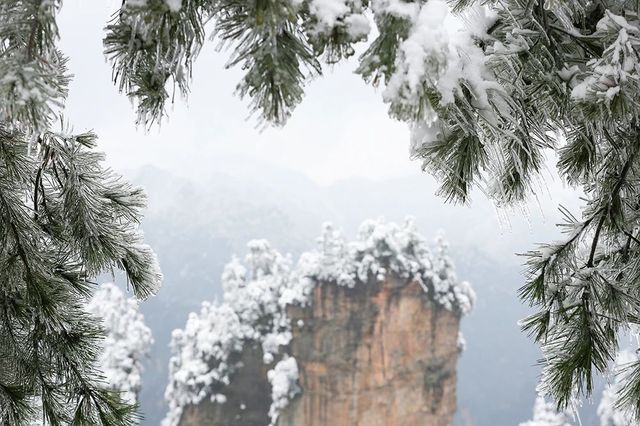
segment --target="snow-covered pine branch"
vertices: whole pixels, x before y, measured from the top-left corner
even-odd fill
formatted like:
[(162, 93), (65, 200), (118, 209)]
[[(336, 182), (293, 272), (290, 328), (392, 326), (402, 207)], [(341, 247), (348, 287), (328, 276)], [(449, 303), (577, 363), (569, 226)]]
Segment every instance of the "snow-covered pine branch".
[[(632, 323), (637, 323), (640, 306), (640, 204), (640, 162), (638, 154), (640, 147), (640, 66), (637, 52), (640, 45), (640, 12), (636, 0), (607, 0), (586, 2), (579, 0), (414, 0), (281, 0), (266, 2), (186, 0), (178, 10), (159, 0), (150, 0), (143, 6), (125, 3), (115, 23), (109, 28), (105, 43), (122, 89), (135, 99), (145, 125), (161, 118), (168, 95), (167, 82), (175, 81), (185, 93), (193, 59), (204, 45), (206, 31), (231, 50), (230, 66), (239, 65), (245, 73), (237, 92), (250, 98), (251, 107), (264, 121), (282, 126), (303, 97), (305, 85), (323, 71), (323, 62), (334, 64), (354, 54), (356, 42), (367, 42), (356, 71), (368, 84), (383, 86), (382, 95), (392, 117), (405, 121), (411, 130), (410, 152), (441, 184), (439, 194), (451, 202), (468, 202), (472, 189), (478, 187), (499, 206), (521, 203), (539, 192), (547, 153), (553, 152), (562, 181), (583, 191), (586, 201), (579, 215), (562, 210), (566, 238), (528, 252), (527, 277), (519, 296), (538, 311), (521, 323), (543, 349), (546, 361), (541, 388), (565, 408), (576, 397), (592, 394), (595, 375), (604, 374), (618, 349), (618, 336)], [(627, 376), (625, 400), (640, 419), (640, 370)], [(177, 38), (160, 37), (173, 31)]]
[(66, 67), (68, 59), (57, 47), (59, 37), (56, 18), (62, 4), (61, 0), (7, 0), (0, 2), (0, 279), (2, 290), (0, 294), (0, 424), (19, 425), (31, 423), (35, 418), (39, 424), (127, 425), (136, 423), (135, 406), (123, 400), (119, 394), (103, 387), (97, 373), (99, 340), (102, 336), (98, 321), (86, 312), (85, 305), (93, 293), (95, 276), (115, 268), (123, 270), (136, 296), (141, 299), (155, 293), (160, 286), (161, 276), (154, 253), (144, 242), (139, 226), (146, 201), (143, 190), (131, 185), (103, 164), (104, 155), (96, 150), (96, 135), (91, 132), (73, 132), (61, 116), (70, 80)]

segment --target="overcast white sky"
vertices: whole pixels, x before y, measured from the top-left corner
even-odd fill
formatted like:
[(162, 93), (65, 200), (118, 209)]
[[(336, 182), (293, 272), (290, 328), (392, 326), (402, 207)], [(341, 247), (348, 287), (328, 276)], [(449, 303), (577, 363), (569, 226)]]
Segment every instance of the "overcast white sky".
[(356, 62), (344, 64), (327, 71), (325, 76), (308, 85), (306, 97), (285, 128), (270, 128), (260, 132), (255, 127), (256, 117), (249, 118), (248, 105), (232, 94), (241, 74), (238, 69), (224, 70), (224, 64), (229, 53), (215, 51), (214, 43), (208, 42), (195, 64), (191, 93), (187, 102), (177, 99), (168, 119), (160, 129), (155, 128), (147, 135), (134, 125), (134, 112), (126, 96), (119, 94), (111, 81), (111, 70), (102, 53), (103, 27), (121, 2), (114, 0), (97, 1), (65, 0), (59, 20), (62, 50), (70, 57), (70, 68), (75, 77), (71, 86), (65, 115), (76, 130), (94, 129), (100, 138), (100, 148), (106, 152), (109, 164), (118, 169), (133, 169), (145, 164), (153, 164), (178, 173), (194, 176), (205, 174), (219, 166), (223, 167), (229, 158), (242, 159), (246, 157), (301, 172), (315, 181), (324, 184), (351, 177), (381, 179), (420, 173), (419, 163), (410, 161), (408, 157), (409, 136), (406, 126), (389, 118), (379, 92), (368, 86), (352, 72)]
[[(111, 82), (111, 68), (104, 58), (102, 42), (104, 27), (121, 2), (117, 0), (90, 1), (65, 0), (59, 19), (62, 49), (70, 58), (70, 70), (74, 75), (66, 110), (66, 117), (76, 130), (94, 129), (99, 137), (99, 148), (106, 152), (108, 164), (120, 171), (134, 170), (149, 163), (179, 175), (196, 178), (242, 168), (241, 174), (260, 179), (276, 168), (296, 171), (323, 185), (354, 177), (379, 180), (420, 174), (426, 185), (422, 188), (404, 188), (404, 190), (419, 190), (416, 196), (434, 196), (434, 179), (421, 173), (419, 162), (408, 160), (409, 133), (406, 125), (389, 118), (380, 93), (354, 75), (355, 61), (338, 66), (310, 84), (305, 98), (284, 128), (269, 128), (261, 132), (255, 128), (257, 121), (255, 117), (250, 118), (246, 101), (241, 101), (232, 93), (242, 74), (237, 70), (224, 70), (228, 52), (216, 52), (212, 41), (206, 44), (194, 66), (192, 88), (188, 101), (177, 99), (167, 121), (147, 134), (134, 126), (135, 113), (127, 97), (120, 94)], [(505, 213), (509, 223), (519, 228), (534, 230), (547, 229), (555, 234), (554, 224), (558, 222), (557, 204), (564, 204), (577, 213), (577, 194), (547, 174), (538, 197), (530, 202), (525, 214)], [(433, 208), (444, 208), (443, 199), (433, 197)], [(497, 217), (489, 218), (498, 228), (504, 228), (504, 221)], [(478, 194), (472, 206), (477, 207), (483, 196)]]

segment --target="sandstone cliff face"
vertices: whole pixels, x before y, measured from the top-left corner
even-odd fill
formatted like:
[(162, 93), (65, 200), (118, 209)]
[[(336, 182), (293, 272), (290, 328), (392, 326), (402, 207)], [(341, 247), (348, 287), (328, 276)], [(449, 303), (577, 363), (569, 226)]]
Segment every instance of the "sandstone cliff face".
[[(452, 422), (456, 405), (456, 365), (458, 353), (458, 331), (460, 315), (435, 304), (417, 282), (409, 282), (388, 277), (382, 281), (374, 281), (351, 288), (329, 284), (317, 285), (313, 290), (310, 302), (306, 307), (290, 306), (287, 311), (294, 329), (288, 352), (297, 359), (299, 371), (299, 385), (302, 390), (278, 416), (277, 426), (401, 426), (449, 426)], [(220, 391), (227, 397), (224, 404), (204, 400), (198, 405), (185, 407), (180, 420), (180, 426), (211, 425), (266, 426), (270, 421), (268, 413), (271, 400), (271, 388), (259, 345), (247, 344), (237, 358), (243, 367), (235, 372), (229, 385)]]
[(416, 282), (406, 284), (393, 279), (388, 279), (380, 283), (372, 283), (351, 289), (332, 285), (315, 287), (311, 306), (289, 314), (294, 322), (299, 318), (304, 322), (303, 327), (294, 331), (291, 351), (298, 361), (302, 394), (291, 402), (279, 418), (278, 426), (346, 426), (350, 425), (383, 426), (448, 426), (452, 422), (456, 404), (455, 388), (456, 382), (457, 340), (459, 319), (454, 313), (435, 307)]

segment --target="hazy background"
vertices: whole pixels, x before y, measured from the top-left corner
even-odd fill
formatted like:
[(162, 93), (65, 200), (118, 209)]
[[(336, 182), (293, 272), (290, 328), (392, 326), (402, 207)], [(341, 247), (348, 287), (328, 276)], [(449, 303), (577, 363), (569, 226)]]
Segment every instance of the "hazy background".
[[(188, 312), (198, 310), (202, 300), (212, 300), (221, 295), (219, 279), (222, 269), (233, 253), (244, 255), (244, 245), (251, 238), (268, 238), (278, 250), (296, 255), (313, 246), (322, 222), (329, 219), (352, 237), (360, 222), (371, 217), (399, 221), (408, 215), (414, 216), (422, 232), (429, 238), (443, 228), (452, 247), (460, 277), (472, 283), (478, 295), (478, 305), (462, 326), (468, 344), (458, 368), (458, 425), (511, 425), (530, 418), (537, 380), (539, 352), (519, 330), (516, 321), (528, 313), (515, 296), (520, 285), (523, 259), (514, 255), (558, 236), (556, 206), (561, 203), (575, 210), (578, 196), (564, 187), (548, 173), (535, 201), (512, 212), (498, 211), (478, 193), (471, 207), (447, 205), (434, 195), (437, 186), (431, 177), (420, 172), (420, 164), (409, 160), (407, 126), (389, 119), (379, 93), (352, 74), (355, 62), (340, 65), (309, 85), (306, 97), (285, 128), (256, 129), (257, 119), (248, 117), (247, 103), (232, 95), (240, 76), (238, 70), (224, 70), (227, 53), (215, 51), (213, 43), (207, 43), (196, 63), (188, 103), (178, 98), (168, 120), (148, 133), (134, 127), (135, 114), (127, 98), (111, 84), (111, 70), (102, 53), (102, 29), (121, 2), (66, 0), (59, 20), (63, 50), (69, 57), (73, 80), (65, 114), (76, 130), (94, 129), (110, 165), (147, 189), (150, 204), (144, 227), (148, 242), (157, 250), (165, 277), (164, 286), (158, 295), (141, 305), (156, 342), (143, 377), (142, 408), (146, 416), (145, 425), (156, 425), (165, 413), (163, 393), (167, 382), (170, 330), (184, 325)], [(595, 424), (592, 406), (583, 408), (583, 425)]]

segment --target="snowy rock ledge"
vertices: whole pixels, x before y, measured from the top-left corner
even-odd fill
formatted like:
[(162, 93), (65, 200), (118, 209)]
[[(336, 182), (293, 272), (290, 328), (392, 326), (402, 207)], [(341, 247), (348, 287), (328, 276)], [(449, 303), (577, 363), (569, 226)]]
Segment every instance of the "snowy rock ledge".
[(412, 220), (408, 220), (401, 226), (380, 221), (366, 221), (361, 225), (355, 241), (349, 242), (329, 224), (325, 224), (316, 249), (302, 254), (295, 267), (290, 257), (281, 255), (264, 240), (253, 240), (248, 245), (248, 253), (242, 263), (236, 257), (226, 266), (222, 276), (224, 295), (221, 303), (204, 302), (199, 313), (191, 313), (183, 330), (173, 331), (171, 344), (170, 379), (165, 395), (170, 406), (162, 426), (174, 426), (179, 423), (184, 407), (198, 404), (206, 399), (215, 404), (226, 404), (224, 391), (243, 364), (237, 356), (249, 342), (260, 347), (264, 365), (270, 368), (266, 375), (271, 386), (270, 424), (275, 425), (282, 410), (301, 390), (298, 384), (298, 363), (289, 351), (293, 327), (302, 327), (301, 320), (292, 325), (286, 311), (289, 306), (305, 307), (311, 303), (311, 295), (316, 286), (332, 284), (350, 289), (382, 282), (390, 276), (408, 282), (417, 282), (435, 306), (461, 316), (468, 313), (473, 307), (475, 295), (469, 284), (458, 280), (444, 240), (438, 237), (433, 248), (419, 235)]

